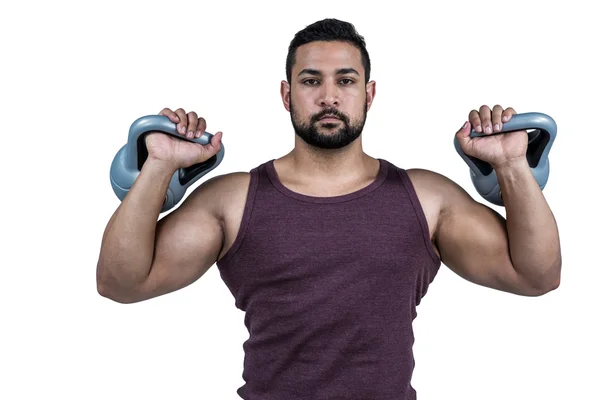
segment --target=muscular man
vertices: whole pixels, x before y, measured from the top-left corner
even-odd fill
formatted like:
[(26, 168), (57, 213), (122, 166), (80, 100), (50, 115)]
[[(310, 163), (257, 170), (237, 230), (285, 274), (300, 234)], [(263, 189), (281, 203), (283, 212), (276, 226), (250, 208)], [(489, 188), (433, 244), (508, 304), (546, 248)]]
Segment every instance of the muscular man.
[[(477, 284), (523, 296), (538, 296), (559, 287), (561, 260), (558, 232), (553, 215), (526, 161), (527, 133), (523, 131), (470, 139), (471, 127), (491, 135), (516, 113), (512, 108), (483, 106), (469, 113), (468, 120), (456, 133), (465, 152), (488, 162), (495, 168), (501, 187), (507, 218), (471, 198), (462, 188), (441, 174), (421, 169), (403, 169), (362, 152), (361, 133), (376, 91), (375, 82), (370, 80), (370, 61), (363, 39), (350, 23), (329, 19), (314, 23), (296, 34), (290, 45), (287, 61), (287, 80), (281, 82), (281, 97), (296, 132), (294, 149), (285, 156), (264, 163), (249, 171), (216, 176), (197, 187), (174, 212), (157, 221), (171, 175), (178, 169), (206, 160), (220, 150), (222, 133), (218, 132), (206, 147), (153, 132), (147, 139), (149, 155), (135, 184), (106, 226), (97, 271), (98, 293), (120, 303), (139, 302), (183, 288), (198, 279), (215, 263), (241, 310), (245, 311), (249, 338), (244, 345), (244, 384), (237, 392), (241, 398), (251, 400), (341, 399), (398, 400), (416, 399), (416, 393), (410, 383), (414, 365), (412, 349), (414, 312), (442, 262), (462, 277)], [(182, 135), (201, 136), (207, 123), (194, 112), (165, 109), (161, 113), (176, 123)]]

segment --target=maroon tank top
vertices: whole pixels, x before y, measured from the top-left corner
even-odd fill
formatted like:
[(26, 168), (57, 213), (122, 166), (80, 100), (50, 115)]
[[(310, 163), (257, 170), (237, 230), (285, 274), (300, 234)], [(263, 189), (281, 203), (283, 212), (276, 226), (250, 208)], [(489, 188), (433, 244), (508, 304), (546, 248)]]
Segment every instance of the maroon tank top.
[(236, 392), (244, 400), (415, 400), (417, 395), (411, 384), (414, 362), (412, 350), (414, 340), (412, 323), (416, 316), (416, 309), (442, 263), (432, 247), (424, 213), (406, 171), (380, 158), (380, 168), (375, 180), (367, 186), (350, 194), (332, 197), (316, 197), (299, 194), (282, 185), (271, 160), (251, 170), (249, 191), (239, 233), (232, 246), (217, 264), (222, 278), (234, 297), (236, 307), (244, 311), (249, 337), (243, 344), (245, 354), (242, 377), (246, 383)]

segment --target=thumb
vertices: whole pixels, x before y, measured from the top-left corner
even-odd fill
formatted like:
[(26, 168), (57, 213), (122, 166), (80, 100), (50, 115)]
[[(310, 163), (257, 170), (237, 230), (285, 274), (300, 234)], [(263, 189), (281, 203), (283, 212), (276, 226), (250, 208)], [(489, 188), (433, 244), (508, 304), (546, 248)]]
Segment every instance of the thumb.
[(469, 121), (466, 121), (463, 126), (457, 131), (456, 136), (459, 141), (460, 142), (464, 143), (469, 141), (470, 139), (469, 134), (470, 136), (471, 129), (471, 125)]
[(221, 146), (222, 132), (220, 131), (213, 135), (213, 136), (211, 139), (210, 144), (217, 153), (219, 151)]

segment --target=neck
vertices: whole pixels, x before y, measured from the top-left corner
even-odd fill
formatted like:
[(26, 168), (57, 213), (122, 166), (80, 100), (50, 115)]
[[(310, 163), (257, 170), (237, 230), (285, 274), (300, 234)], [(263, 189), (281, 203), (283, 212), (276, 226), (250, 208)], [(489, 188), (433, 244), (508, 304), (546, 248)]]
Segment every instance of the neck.
[(320, 149), (308, 145), (298, 137), (296, 139), (296, 147), (292, 151), (282, 158), (282, 162), (288, 164), (294, 175), (306, 179), (313, 181), (329, 181), (333, 180), (344, 181), (351, 181), (365, 176), (377, 160), (364, 153), (360, 138), (344, 148), (340, 149)]

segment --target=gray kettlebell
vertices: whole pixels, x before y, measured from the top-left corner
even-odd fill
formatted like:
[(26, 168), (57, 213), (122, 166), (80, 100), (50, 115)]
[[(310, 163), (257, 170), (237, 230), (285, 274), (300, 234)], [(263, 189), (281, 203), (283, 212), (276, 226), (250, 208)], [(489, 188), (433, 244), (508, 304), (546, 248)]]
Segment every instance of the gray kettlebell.
[[(549, 160), (548, 155), (557, 133), (557, 126), (554, 120), (547, 115), (535, 112), (515, 114), (508, 122), (504, 123), (501, 131), (493, 133), (492, 135), (522, 130), (528, 130), (528, 145), (526, 156), (529, 166), (539, 186), (543, 190), (549, 178)], [(465, 154), (460, 145), (456, 136), (454, 142), (455, 148), (458, 153), (469, 166), (471, 179), (477, 191), (483, 198), (492, 203), (500, 206), (504, 206), (501, 192), (496, 173), (490, 164), (482, 160)], [(478, 133), (473, 129), (470, 134), (470, 138), (490, 136), (483, 133)]]
[[(168, 117), (160, 115), (148, 115), (135, 120), (129, 130), (128, 142), (116, 153), (110, 168), (110, 179), (113, 190), (119, 199), (123, 201), (139, 174), (148, 155), (148, 151), (145, 144), (145, 137), (147, 133), (158, 131), (175, 137), (179, 139), (205, 145), (209, 143), (213, 135), (206, 132), (199, 138), (189, 139), (177, 132), (177, 125), (171, 121)], [(224, 147), (221, 142), (221, 150), (207, 161), (177, 170), (174, 174), (169, 184), (166, 196), (161, 212), (167, 211), (181, 201), (187, 189), (199, 179), (218, 166), (224, 157)]]

